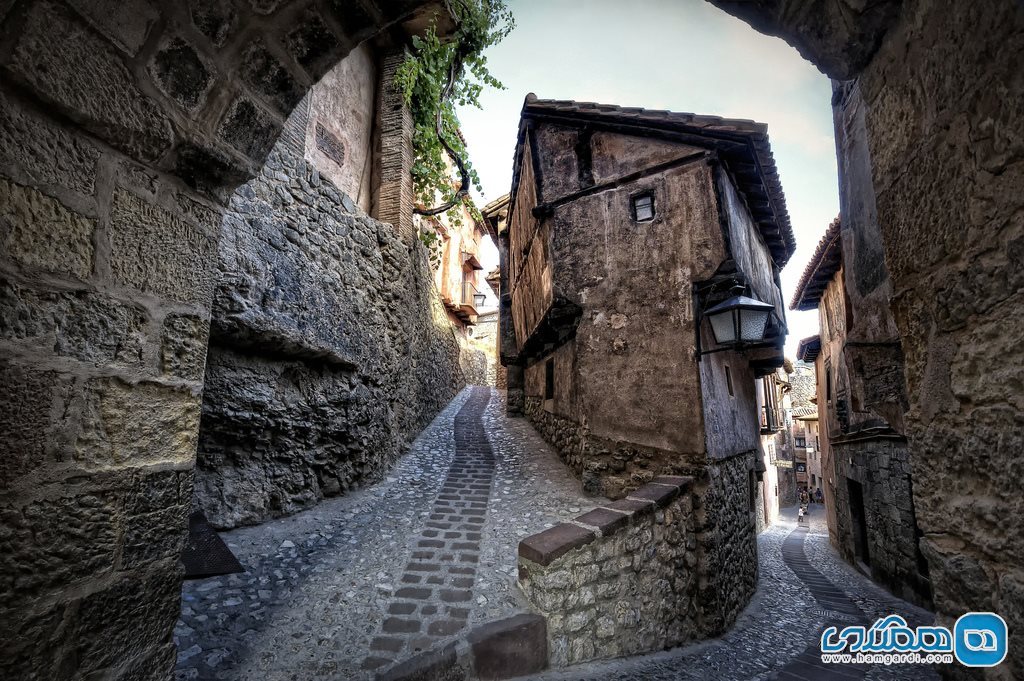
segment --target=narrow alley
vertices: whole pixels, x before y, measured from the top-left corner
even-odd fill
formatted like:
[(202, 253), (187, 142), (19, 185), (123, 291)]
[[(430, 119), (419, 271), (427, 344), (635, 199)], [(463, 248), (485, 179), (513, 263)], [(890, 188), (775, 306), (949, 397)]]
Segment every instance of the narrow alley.
[[(503, 391), (473, 386), (462, 391), (418, 438), (385, 481), (298, 514), (222, 535), (247, 572), (184, 582), (181, 617), (174, 634), (179, 651), (176, 679), (182, 681), (371, 678), (394, 663), (464, 636), (471, 627), (529, 610), (516, 585), (516, 545), (520, 538), (583, 513), (599, 501), (584, 497), (578, 480), (525, 420), (506, 418)], [(829, 545), (823, 507), (814, 504), (805, 527), (797, 525), (794, 508), (783, 509), (779, 522), (758, 536), (759, 577), (757, 594), (731, 630), (721, 638), (661, 653), (546, 672), (535, 679), (822, 679), (937, 679), (929, 667), (825, 670), (816, 662), (820, 632), (829, 623), (867, 622), (889, 613), (901, 613), (912, 626), (931, 622), (930, 614), (885, 592), (844, 563)]]

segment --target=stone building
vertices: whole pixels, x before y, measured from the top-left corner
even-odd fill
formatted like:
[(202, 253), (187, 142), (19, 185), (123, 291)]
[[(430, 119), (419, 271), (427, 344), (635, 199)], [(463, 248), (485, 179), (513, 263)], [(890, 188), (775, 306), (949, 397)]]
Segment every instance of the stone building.
[(480, 312), (484, 310), (487, 298), (487, 287), (481, 262), (483, 240), (490, 238), (481, 220), (477, 219), (469, 206), (464, 203), (453, 209), (454, 215), (446, 213), (436, 216), (416, 216), (417, 231), (428, 245), (434, 270), (434, 283), (460, 346), (460, 364), (468, 384), (493, 385), (493, 376), (489, 384), (487, 376), (494, 373), (495, 354), (483, 351), (473, 339), (473, 326), (477, 324)]
[(788, 491), (787, 476), (791, 472), (792, 448), (788, 435), (791, 419), (789, 404), (789, 386), (784, 369), (780, 367), (757, 380), (756, 390), (760, 432), (760, 454), (764, 471), (757, 489), (758, 504), (757, 527), (759, 532), (774, 523)]
[(821, 470), (820, 461), (816, 449), (816, 400), (814, 366), (802, 361), (797, 361), (789, 375), (789, 390), (790, 414), (788, 439), (794, 452), (794, 459), (797, 464), (796, 477), (798, 489), (806, 489), (811, 492), (820, 487)]
[[(757, 379), (781, 366), (786, 319), (777, 275), (795, 248), (784, 199), (772, 162), (765, 126), (754, 122), (566, 101), (540, 100), (530, 93), (524, 103), (506, 218), (497, 220), (501, 275), (501, 360), (509, 367), (509, 392), (522, 385), (524, 413), (582, 479), (585, 491), (619, 499), (660, 475), (692, 475), (693, 520), (697, 525), (697, 572), (717, 594), (682, 592), (679, 597), (694, 603), (702, 622), (689, 621), (673, 640), (713, 635), (729, 624), (752, 593), (756, 526), (764, 520), (763, 479), (765, 468), (759, 437)], [(716, 346), (714, 334), (701, 315), (740, 291), (765, 303), (757, 344), (745, 350)]]
[[(991, 0), (966, 3), (886, 0), (880, 3), (710, 0), (765, 33), (782, 37), (832, 79), (839, 176), (843, 275), (848, 306), (846, 357), (851, 383), (851, 408), (873, 411), (907, 438), (913, 489), (913, 508), (938, 621), (949, 626), (967, 610), (998, 612), (1006, 619), (1010, 634), (1007, 660), (998, 670), (1004, 679), (1024, 676), (1024, 522), (1018, 476), (1005, 473), (1019, 468), (1024, 442), (1024, 398), (1022, 394), (1024, 301), (1024, 223), (1020, 219), (1024, 99), (1019, 56), (1024, 49), (1024, 14), (1019, 3)], [(824, 407), (818, 402), (824, 448)]]
[[(658, 473), (680, 472), (711, 463), (755, 468), (759, 428), (755, 378), (781, 367), (785, 324), (777, 273), (795, 248), (781, 189), (773, 168), (764, 125), (684, 114), (537, 99), (529, 94), (524, 105), (515, 163), (503, 266), (502, 300), (510, 300), (512, 338), (502, 330), (502, 361), (524, 375), (525, 413), (583, 478), (585, 489), (616, 498)], [(738, 288), (774, 306), (763, 347), (745, 352), (699, 353), (715, 346), (709, 327), (698, 316)]]
[(845, 291), (843, 252), (840, 236), (841, 221), (837, 218), (827, 229), (799, 283), (792, 305), (796, 310), (818, 309), (820, 335), (800, 342), (798, 359), (815, 364), (822, 459), (821, 471), (826, 477), (824, 488), (831, 539), (844, 557), (900, 596), (924, 604), (931, 603), (927, 566), (918, 544), (919, 531), (914, 511), (909, 453), (901, 413), (882, 414), (865, 404), (863, 377), (858, 373), (857, 346), (849, 341), (848, 324), (851, 302)]

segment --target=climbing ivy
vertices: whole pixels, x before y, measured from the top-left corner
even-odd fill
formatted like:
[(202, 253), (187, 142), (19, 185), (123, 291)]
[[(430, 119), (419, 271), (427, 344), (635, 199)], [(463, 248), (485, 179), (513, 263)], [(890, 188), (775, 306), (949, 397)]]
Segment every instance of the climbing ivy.
[[(436, 16), (423, 36), (412, 38), (412, 49), (397, 71), (395, 80), (411, 110), (414, 122), (412, 178), (417, 204), (428, 207), (415, 210), (422, 215), (446, 214), (453, 225), (461, 225), (464, 205), (477, 220), (480, 214), (468, 198), (471, 184), (481, 190), (478, 176), (469, 161), (455, 110), (456, 106), (480, 106), (479, 96), (487, 86), (503, 89), (503, 85), (489, 73), (483, 53), (486, 48), (501, 41), (514, 28), (514, 18), (503, 0), (448, 0), (446, 4), (456, 26), (443, 37), (439, 37)], [(460, 177), (456, 181), (452, 176), (446, 157), (457, 167)]]

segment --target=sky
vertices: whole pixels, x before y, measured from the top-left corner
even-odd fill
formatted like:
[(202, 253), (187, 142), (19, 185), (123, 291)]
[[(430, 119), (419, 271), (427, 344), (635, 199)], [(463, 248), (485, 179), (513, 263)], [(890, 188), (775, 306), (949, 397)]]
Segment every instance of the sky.
[[(480, 177), (484, 193), (475, 197), (479, 206), (509, 192), (519, 115), (525, 95), (531, 91), (541, 98), (566, 99), (749, 119), (766, 123), (797, 242), (797, 250), (782, 273), (784, 299), (789, 302), (805, 265), (830, 222), (838, 213), (838, 189), (829, 80), (781, 39), (758, 34), (747, 24), (700, 0), (506, 0), (516, 19), (516, 28), (504, 41), (485, 52), (491, 73), (506, 85), (504, 90), (487, 89), (480, 98), (482, 109), (462, 108), (458, 111), (472, 163)], [(817, 312), (786, 312), (790, 331), (785, 353), (794, 359), (798, 340), (817, 333)], [(496, 254), (489, 254), (488, 270), (497, 264)]]

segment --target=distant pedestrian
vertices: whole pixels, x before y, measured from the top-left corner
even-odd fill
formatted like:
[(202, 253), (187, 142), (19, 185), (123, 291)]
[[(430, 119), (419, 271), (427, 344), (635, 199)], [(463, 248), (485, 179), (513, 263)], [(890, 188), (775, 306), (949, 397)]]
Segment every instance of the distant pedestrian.
[(801, 505), (798, 510), (798, 524), (800, 524), (804, 523), (804, 518), (805, 512), (804, 507), (805, 506)]
[(817, 503), (822, 504), (823, 502), (823, 495), (822, 490), (818, 487), (815, 494)]

